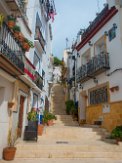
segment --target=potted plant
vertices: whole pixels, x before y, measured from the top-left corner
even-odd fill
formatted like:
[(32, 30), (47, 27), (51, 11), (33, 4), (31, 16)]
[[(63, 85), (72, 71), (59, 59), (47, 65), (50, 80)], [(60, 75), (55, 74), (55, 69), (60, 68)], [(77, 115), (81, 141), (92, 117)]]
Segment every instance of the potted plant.
[(34, 47), (33, 42), (29, 40), (26, 38), (25, 37), (23, 44), (23, 48), (25, 51), (29, 51), (29, 49)]
[(13, 27), (14, 35), (18, 40), (19, 38), (19, 37), (21, 30), (20, 26), (16, 25)]
[(12, 130), (9, 130), (8, 137), (8, 146), (7, 147), (3, 149), (3, 159), (5, 160), (9, 160), (7, 161), (12, 160), (13, 160), (15, 156), (16, 150), (15, 144), (17, 139), (17, 132), (14, 136), (12, 133)]
[(57, 118), (53, 113), (46, 111), (44, 111), (43, 118), (43, 123), (48, 125), (49, 126), (53, 125), (54, 124), (53, 121), (54, 120), (58, 119)]
[(13, 29), (14, 25), (15, 27), (16, 18), (12, 15), (8, 15), (7, 18), (8, 21), (7, 24), (10, 29)]
[(28, 126), (32, 126), (37, 124), (38, 119), (37, 114), (35, 110), (33, 110), (29, 112), (27, 117), (28, 121)]
[(115, 126), (117, 127), (113, 129), (111, 133), (111, 137), (117, 140), (116, 141), (116, 142), (118, 145), (120, 140), (121, 142), (122, 138), (122, 126)]
[(18, 39), (21, 43), (22, 45), (23, 43), (25, 38), (24, 37), (22, 33), (20, 31), (19, 34)]

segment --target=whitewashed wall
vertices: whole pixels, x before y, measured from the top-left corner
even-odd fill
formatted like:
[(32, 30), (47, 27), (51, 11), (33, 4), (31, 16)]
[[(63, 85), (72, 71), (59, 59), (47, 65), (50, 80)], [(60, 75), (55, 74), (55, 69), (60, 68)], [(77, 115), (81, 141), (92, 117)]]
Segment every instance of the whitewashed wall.
[(9, 122), (8, 106), (8, 102), (12, 100), (13, 85), (14, 84), (10, 82), (4, 78), (0, 76), (0, 159), (2, 159), (2, 153), (3, 149), (7, 144), (8, 131), (10, 123), (9, 125)]
[[(96, 77), (98, 80), (98, 84), (101, 84), (106, 82), (109, 81), (110, 85), (110, 87), (117, 86), (118, 84), (119, 88), (119, 91), (112, 93), (110, 93), (110, 96), (111, 102), (116, 101), (122, 100), (122, 71), (118, 71), (114, 73), (110, 76), (108, 76), (106, 75), (112, 72), (116, 69), (122, 68), (122, 44), (121, 40), (120, 23), (119, 14), (116, 14), (99, 32), (91, 39), (91, 43), (93, 43), (93, 44), (103, 36), (105, 31), (107, 31), (111, 29), (113, 25), (113, 23), (116, 23), (117, 27), (116, 32), (116, 36), (110, 43), (107, 36), (107, 52), (109, 53), (110, 59), (110, 70), (106, 71), (108, 72), (103, 73)], [(95, 87), (95, 82), (94, 84), (93, 79), (91, 79), (83, 83), (83, 90), (87, 90), (93, 87)], [(78, 61), (78, 67), (82, 66), (81, 65), (81, 57), (84, 52), (91, 47), (87, 44), (79, 51), (80, 57), (80, 58)], [(94, 54), (94, 46), (92, 46), (91, 49), (91, 56), (95, 55)]]

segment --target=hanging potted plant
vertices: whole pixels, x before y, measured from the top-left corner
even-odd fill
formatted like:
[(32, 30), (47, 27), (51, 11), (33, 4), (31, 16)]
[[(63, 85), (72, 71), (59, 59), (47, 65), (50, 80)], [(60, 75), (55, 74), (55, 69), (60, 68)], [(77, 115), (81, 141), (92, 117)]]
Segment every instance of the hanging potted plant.
[(23, 48), (25, 51), (29, 51), (29, 49), (34, 47), (33, 42), (29, 40), (26, 38), (25, 37), (23, 44)]
[(15, 38), (19, 39), (19, 36), (21, 31), (20, 26), (16, 25), (13, 27), (13, 29)]
[(25, 38), (24, 37), (22, 33), (20, 31), (19, 34), (18, 39), (21, 43), (22, 45), (23, 43)]
[(16, 18), (12, 15), (8, 15), (7, 18), (8, 21), (7, 24), (10, 29), (13, 29), (14, 25), (15, 27)]
[(15, 156), (16, 150), (15, 144), (17, 139), (17, 134), (13, 135), (12, 132), (12, 130), (9, 130), (8, 137), (8, 146), (7, 147), (3, 149), (3, 159), (9, 161), (9, 160), (13, 160)]

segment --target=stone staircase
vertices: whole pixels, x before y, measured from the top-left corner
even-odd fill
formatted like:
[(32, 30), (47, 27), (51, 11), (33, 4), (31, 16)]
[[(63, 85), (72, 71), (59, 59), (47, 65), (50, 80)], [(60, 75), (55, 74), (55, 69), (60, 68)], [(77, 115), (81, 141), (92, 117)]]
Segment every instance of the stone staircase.
[[(56, 123), (54, 125), (49, 127), (45, 126), (44, 130), (43, 135), (38, 138), (38, 142), (32, 142), (30, 141), (28, 142), (20, 140), (18, 144), (17, 145), (17, 149), (16, 158), (21, 158), (25, 159), (27, 158), (31, 159), (40, 158), (53, 158), (57, 159), (61, 158), (74, 159), (87, 159), (92, 158), (97, 159), (95, 158), (103, 159), (122, 160), (122, 145), (117, 145), (113, 142), (109, 141), (105, 138), (110, 133), (107, 133), (105, 129), (100, 128), (97, 126), (91, 126), (85, 125), (84, 127), (80, 127), (76, 121), (73, 121), (72, 117), (69, 115), (63, 114), (65, 110), (65, 106), (64, 108), (63, 106), (61, 111), (60, 109), (63, 102), (64, 103), (63, 99), (63, 95), (59, 94), (57, 94), (57, 99), (60, 95), (60, 100), (56, 99), (55, 93), (54, 91), (54, 95), (55, 99), (51, 99), (53, 100), (53, 109), (56, 113), (60, 113), (60, 110), (62, 114), (57, 114), (57, 120), (53, 123)], [(61, 92), (61, 90), (59, 86), (58, 89)], [(56, 104), (54, 103), (56, 100)]]

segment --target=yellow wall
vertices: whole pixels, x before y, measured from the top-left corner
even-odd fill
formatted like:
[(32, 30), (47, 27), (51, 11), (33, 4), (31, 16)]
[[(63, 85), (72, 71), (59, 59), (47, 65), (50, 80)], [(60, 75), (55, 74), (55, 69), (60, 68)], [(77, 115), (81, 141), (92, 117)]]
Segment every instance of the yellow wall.
[(103, 122), (102, 127), (106, 128), (107, 130), (111, 132), (113, 128), (114, 128), (119, 125), (122, 125), (122, 101), (117, 102), (111, 103), (110, 104), (110, 113), (102, 113), (102, 107), (103, 107), (102, 105), (98, 105), (92, 106), (87, 107), (86, 116), (86, 123), (89, 124), (94, 124), (94, 121), (98, 120), (100, 116), (103, 116)]

